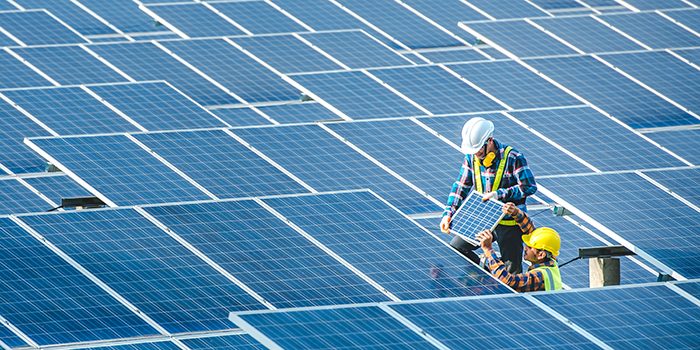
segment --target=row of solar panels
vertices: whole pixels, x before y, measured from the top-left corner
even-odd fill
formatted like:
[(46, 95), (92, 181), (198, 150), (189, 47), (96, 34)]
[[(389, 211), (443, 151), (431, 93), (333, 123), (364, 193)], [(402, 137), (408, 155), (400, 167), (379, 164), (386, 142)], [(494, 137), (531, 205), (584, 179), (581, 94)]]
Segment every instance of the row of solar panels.
[(225, 330), (233, 326), (226, 320), (229, 311), (255, 310), (506, 293), (511, 290), (474, 265), (434, 235), (420, 227), (375, 195), (363, 191), (330, 194), (298, 195), (251, 200), (213, 201), (171, 205), (22, 215), (0, 219), (0, 274), (1, 316), (6, 327), (0, 337), (7, 346), (18, 347), (27, 344), (35, 346), (189, 332)]

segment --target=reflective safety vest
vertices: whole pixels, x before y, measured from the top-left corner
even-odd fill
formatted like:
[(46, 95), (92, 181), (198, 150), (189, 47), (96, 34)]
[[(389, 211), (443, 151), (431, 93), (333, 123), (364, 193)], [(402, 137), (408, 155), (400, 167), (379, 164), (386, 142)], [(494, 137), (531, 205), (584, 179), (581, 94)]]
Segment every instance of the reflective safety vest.
[(562, 283), (561, 278), (560, 271), (557, 264), (555, 262), (554, 266), (541, 266), (534, 269), (542, 272), (544, 279), (545, 291), (555, 290), (562, 290)]
[[(503, 156), (499, 160), (499, 164), (494, 178), (494, 182), (491, 188), (492, 192), (498, 189), (500, 185), (503, 175), (507, 161), (508, 156), (513, 147), (507, 146), (504, 151)], [(473, 180), (475, 187), (476, 191), (483, 194), (484, 192), (484, 186), (482, 182), (481, 172), (480, 168), (481, 166), (481, 162), (475, 154), (472, 159), (474, 179)], [(504, 219), (499, 222), (500, 225), (509, 226), (517, 226), (517, 222), (513, 219), (507, 220)]]

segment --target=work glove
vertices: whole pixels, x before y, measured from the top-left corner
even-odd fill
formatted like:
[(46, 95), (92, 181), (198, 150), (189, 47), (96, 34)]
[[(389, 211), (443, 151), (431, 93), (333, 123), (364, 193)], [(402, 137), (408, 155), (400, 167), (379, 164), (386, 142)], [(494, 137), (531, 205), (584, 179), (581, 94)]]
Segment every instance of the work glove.
[(442, 219), (440, 223), (440, 228), (443, 233), (449, 234), (450, 232), (449, 228), (451, 219), (450, 215), (445, 215)]

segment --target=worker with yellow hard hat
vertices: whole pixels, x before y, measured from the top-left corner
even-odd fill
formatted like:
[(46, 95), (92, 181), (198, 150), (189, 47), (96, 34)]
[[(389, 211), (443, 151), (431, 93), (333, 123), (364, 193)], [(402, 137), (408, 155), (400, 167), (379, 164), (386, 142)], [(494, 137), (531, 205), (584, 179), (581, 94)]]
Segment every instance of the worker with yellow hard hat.
[(477, 238), (484, 252), (484, 264), (486, 269), (497, 278), (517, 291), (522, 292), (558, 290), (562, 288), (561, 277), (556, 258), (559, 254), (561, 243), (560, 236), (554, 229), (547, 227), (535, 228), (527, 215), (512, 203), (506, 203), (503, 208), (504, 212), (514, 218), (518, 225), (524, 233), (522, 240), (525, 246), (523, 258), (531, 263), (527, 272), (516, 274), (508, 272), (504, 263), (496, 257), (492, 247), (493, 236), (490, 230), (485, 230), (477, 234)]

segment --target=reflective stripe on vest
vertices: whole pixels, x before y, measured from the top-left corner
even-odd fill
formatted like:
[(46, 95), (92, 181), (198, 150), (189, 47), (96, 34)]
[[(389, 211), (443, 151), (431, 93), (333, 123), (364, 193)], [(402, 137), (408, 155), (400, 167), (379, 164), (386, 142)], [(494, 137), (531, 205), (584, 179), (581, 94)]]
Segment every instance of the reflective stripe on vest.
[[(509, 154), (512, 148), (511, 146), (507, 146), (504, 151), (503, 156), (499, 159), (499, 163), (497, 171), (494, 178), (494, 182), (492, 188), (492, 192), (498, 189), (500, 185), (503, 175)], [(474, 155), (472, 159), (472, 162), (474, 170), (474, 184), (477, 192), (484, 194), (484, 189), (482, 181), (480, 169), (481, 165), (479, 158)], [(498, 223), (501, 225), (508, 226), (516, 226), (517, 222), (513, 219), (509, 220), (502, 220)]]
[(535, 269), (543, 272), (544, 281), (545, 289), (546, 291), (553, 290), (558, 290), (562, 289), (562, 283), (561, 278), (560, 271), (558, 267), (555, 262), (555, 266), (542, 266)]

